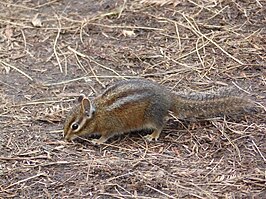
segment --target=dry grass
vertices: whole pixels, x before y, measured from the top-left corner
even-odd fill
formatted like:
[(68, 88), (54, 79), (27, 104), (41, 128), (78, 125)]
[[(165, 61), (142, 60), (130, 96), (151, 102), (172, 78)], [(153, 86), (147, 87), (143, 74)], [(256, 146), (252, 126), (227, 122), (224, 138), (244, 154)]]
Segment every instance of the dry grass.
[[(250, 2), (234, 1), (117, 1), (111, 0), (90, 2), (66, 0), (7, 1), (0, 2), (0, 122), (1, 126), (0, 139), (0, 198), (7, 198), (159, 198), (265, 198), (266, 131), (265, 108), (266, 95), (265, 26), (265, 2), (258, 0)], [(62, 142), (62, 125), (68, 111), (76, 97), (82, 92), (93, 96), (115, 80), (142, 77), (155, 80), (174, 90), (203, 90), (236, 85), (239, 89), (248, 90), (262, 110), (256, 114), (242, 116), (238, 118), (220, 118), (210, 121), (190, 123), (180, 123), (173, 118), (169, 120), (158, 142), (146, 143), (142, 132), (118, 137), (99, 147), (93, 146), (85, 140), (73, 143)]]

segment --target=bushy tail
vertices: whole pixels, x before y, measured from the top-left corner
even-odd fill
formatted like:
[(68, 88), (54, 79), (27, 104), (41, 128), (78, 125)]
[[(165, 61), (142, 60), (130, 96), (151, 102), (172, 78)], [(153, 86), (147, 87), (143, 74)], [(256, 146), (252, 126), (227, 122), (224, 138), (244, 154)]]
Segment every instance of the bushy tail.
[(252, 101), (246, 96), (232, 89), (228, 90), (219, 90), (216, 92), (209, 92), (204, 93), (200, 92), (196, 93), (173, 93), (173, 100), (171, 110), (181, 119), (199, 118), (206, 119), (217, 116), (228, 115), (233, 115), (238, 114), (249, 111), (254, 107), (254, 102)]

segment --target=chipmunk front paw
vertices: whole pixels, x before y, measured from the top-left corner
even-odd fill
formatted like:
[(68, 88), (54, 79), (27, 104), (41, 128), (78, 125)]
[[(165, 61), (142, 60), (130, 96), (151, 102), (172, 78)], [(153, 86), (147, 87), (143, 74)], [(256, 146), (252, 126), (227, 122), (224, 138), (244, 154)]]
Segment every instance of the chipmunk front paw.
[(94, 145), (96, 146), (101, 144), (103, 143), (98, 140), (100, 139), (92, 139), (90, 142)]
[(93, 139), (92, 138), (91, 143), (95, 145), (100, 145), (107, 141), (108, 137), (107, 136), (103, 136), (103, 135), (98, 139)]

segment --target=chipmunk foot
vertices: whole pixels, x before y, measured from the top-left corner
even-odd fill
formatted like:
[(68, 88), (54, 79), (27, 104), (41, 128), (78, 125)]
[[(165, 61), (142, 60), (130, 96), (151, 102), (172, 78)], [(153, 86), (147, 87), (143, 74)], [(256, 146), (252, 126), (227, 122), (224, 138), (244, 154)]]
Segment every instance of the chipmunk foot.
[(160, 132), (162, 132), (157, 130), (155, 131), (151, 134), (146, 135), (144, 138), (148, 141), (150, 142), (154, 139), (156, 141), (157, 141), (160, 135)]
[(107, 141), (108, 138), (106, 136), (102, 136), (98, 139), (93, 139), (92, 138), (91, 143), (95, 145), (100, 145)]

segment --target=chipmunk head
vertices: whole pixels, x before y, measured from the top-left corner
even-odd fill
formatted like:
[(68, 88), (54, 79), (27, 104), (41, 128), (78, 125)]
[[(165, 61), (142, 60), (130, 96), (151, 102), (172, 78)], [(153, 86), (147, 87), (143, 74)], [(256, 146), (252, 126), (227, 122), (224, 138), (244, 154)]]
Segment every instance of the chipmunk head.
[(85, 134), (90, 132), (89, 125), (88, 127), (88, 122), (93, 119), (95, 111), (95, 108), (90, 100), (83, 94), (79, 96), (78, 100), (79, 104), (73, 108), (66, 120), (65, 124), (64, 125), (64, 136), (65, 140), (69, 141), (77, 137), (77, 136)]

